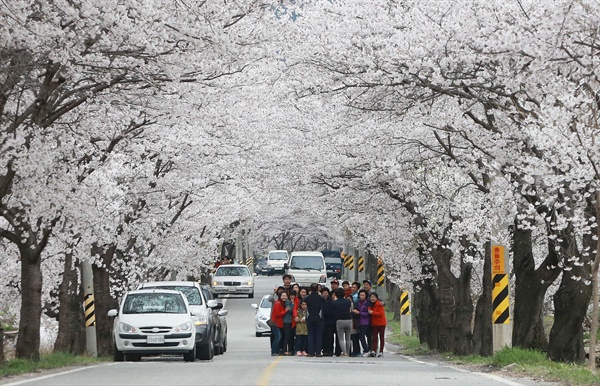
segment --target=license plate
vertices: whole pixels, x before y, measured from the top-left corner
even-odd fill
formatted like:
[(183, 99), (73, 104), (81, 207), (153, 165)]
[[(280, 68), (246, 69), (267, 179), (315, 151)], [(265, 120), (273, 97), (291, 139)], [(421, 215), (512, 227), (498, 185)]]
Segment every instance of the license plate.
[(148, 336), (147, 339), (147, 344), (164, 344), (164, 336), (160, 335), (161, 336)]

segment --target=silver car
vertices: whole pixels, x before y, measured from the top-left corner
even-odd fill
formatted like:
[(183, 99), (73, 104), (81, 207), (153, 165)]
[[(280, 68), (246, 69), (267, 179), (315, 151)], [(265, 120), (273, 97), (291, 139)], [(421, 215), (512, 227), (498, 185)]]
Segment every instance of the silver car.
[(270, 318), (272, 303), (268, 299), (269, 295), (265, 295), (261, 300), (260, 304), (252, 304), (251, 306), (256, 309), (255, 318), (255, 329), (256, 337), (260, 337), (266, 333), (270, 334), (271, 330), (270, 326), (268, 326), (267, 322)]
[(227, 264), (219, 266), (212, 276), (211, 285), (213, 296), (215, 297), (226, 294), (240, 295), (246, 295), (250, 298), (254, 298), (254, 275), (250, 273), (250, 271), (246, 265), (238, 264)]

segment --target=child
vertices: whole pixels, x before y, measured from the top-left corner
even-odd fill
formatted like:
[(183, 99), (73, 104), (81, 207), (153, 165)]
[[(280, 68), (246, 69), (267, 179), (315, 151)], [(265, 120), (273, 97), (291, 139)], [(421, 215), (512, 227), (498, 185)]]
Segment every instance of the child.
[(297, 351), (296, 356), (307, 356), (306, 348), (308, 341), (308, 330), (306, 322), (306, 319), (308, 315), (307, 304), (303, 299), (297, 311), (297, 316), (295, 317), (296, 325), (296, 341), (294, 347)]
[[(377, 293), (373, 292), (370, 295), (369, 299), (372, 304), (368, 309), (368, 311), (371, 316), (372, 344), (372, 356), (382, 357), (383, 355), (385, 330), (387, 322), (386, 321), (385, 311), (381, 301), (379, 299)], [(380, 340), (379, 349), (379, 353), (378, 350), (378, 335)]]

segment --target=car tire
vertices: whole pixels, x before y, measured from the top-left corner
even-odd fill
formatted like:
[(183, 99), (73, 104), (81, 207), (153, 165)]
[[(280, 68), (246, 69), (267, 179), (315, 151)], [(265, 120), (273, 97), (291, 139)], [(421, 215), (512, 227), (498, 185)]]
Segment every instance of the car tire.
[(255, 333), (256, 337), (262, 337), (263, 334), (261, 332), (257, 332)]
[(194, 362), (196, 358), (196, 346), (194, 346), (194, 348), (188, 352), (184, 354), (183, 355), (183, 360), (186, 362)]
[(225, 353), (227, 350), (227, 336), (225, 336), (225, 338), (223, 342), (222, 349), (222, 353)]
[(214, 299), (218, 298), (218, 294), (214, 293), (213, 296)]
[(113, 356), (113, 360), (116, 362), (123, 362), (124, 360), (124, 354), (115, 347), (114, 350)]
[(208, 344), (203, 346), (200, 346), (199, 350), (197, 350), (197, 355), (199, 359), (204, 360), (212, 360), (214, 355), (214, 347), (212, 341)]
[(252, 292), (252, 293), (248, 295), (248, 298), (254, 298), (254, 292)]
[(125, 354), (125, 360), (131, 362), (139, 362), (141, 359), (141, 355), (139, 354)]

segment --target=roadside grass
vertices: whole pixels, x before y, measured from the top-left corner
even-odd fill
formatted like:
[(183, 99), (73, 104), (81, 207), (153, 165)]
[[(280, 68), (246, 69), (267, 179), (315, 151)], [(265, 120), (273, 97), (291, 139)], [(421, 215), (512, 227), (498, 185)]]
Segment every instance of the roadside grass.
[(393, 321), (393, 313), (387, 313), (388, 327), (391, 332), (387, 339), (393, 344), (400, 347), (400, 354), (408, 356), (437, 356), (439, 359), (455, 365), (484, 367), (486, 372), (492, 369), (500, 370), (514, 376), (521, 376), (545, 381), (556, 382), (567, 385), (600, 385), (600, 377), (594, 375), (587, 367), (582, 365), (554, 362), (547, 359), (545, 353), (539, 351), (516, 348), (504, 348), (490, 357), (485, 357), (476, 355), (464, 356), (458, 356), (448, 353), (436, 353), (421, 345), (419, 340), (413, 328), (413, 334), (409, 336), (401, 333), (399, 321)]
[(58, 353), (42, 354), (39, 361), (26, 360), (22, 359), (9, 359), (4, 363), (0, 363), (0, 378), (12, 375), (16, 375), (46, 369), (52, 369), (76, 365), (79, 366), (108, 361), (111, 358), (105, 357), (95, 358), (87, 356), (78, 356), (71, 354), (56, 352)]

